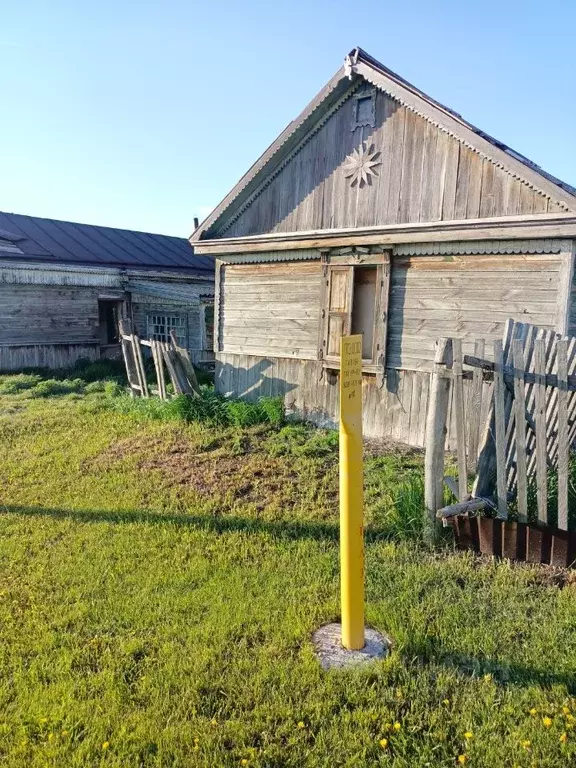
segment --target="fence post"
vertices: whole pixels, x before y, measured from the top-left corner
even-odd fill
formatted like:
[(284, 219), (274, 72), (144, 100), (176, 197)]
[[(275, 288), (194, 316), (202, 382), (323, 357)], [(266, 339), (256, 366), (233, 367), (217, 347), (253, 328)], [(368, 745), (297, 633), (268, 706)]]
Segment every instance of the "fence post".
[(435, 538), (437, 529), (436, 512), (442, 507), (444, 466), (445, 441), (447, 430), (446, 424), (449, 400), (450, 380), (445, 367), (452, 364), (452, 340), (447, 338), (442, 338), (437, 341), (435, 359), (430, 382), (430, 392), (427, 417), (425, 449), (425, 511), (424, 531), (425, 537), (429, 542)]

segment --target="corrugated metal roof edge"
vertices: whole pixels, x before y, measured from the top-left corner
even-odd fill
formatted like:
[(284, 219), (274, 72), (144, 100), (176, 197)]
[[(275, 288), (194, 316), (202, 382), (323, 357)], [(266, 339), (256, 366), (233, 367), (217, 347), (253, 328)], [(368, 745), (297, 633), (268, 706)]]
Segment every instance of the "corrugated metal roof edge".
[(135, 261), (132, 264), (127, 262), (121, 265), (116, 262), (109, 262), (80, 260), (72, 259), (68, 260), (60, 259), (55, 260), (55, 257), (45, 258), (27, 253), (11, 255), (2, 253), (2, 261), (7, 260), (14, 263), (22, 262), (25, 260), (44, 265), (49, 265), (54, 267), (60, 264), (82, 268), (83, 267), (95, 269), (101, 267), (104, 269), (115, 269), (119, 271), (132, 270), (138, 270), (154, 272), (163, 272), (176, 273), (181, 272), (186, 274), (195, 273), (201, 273), (201, 275), (214, 275), (214, 269), (199, 267), (156, 265), (145, 265)]

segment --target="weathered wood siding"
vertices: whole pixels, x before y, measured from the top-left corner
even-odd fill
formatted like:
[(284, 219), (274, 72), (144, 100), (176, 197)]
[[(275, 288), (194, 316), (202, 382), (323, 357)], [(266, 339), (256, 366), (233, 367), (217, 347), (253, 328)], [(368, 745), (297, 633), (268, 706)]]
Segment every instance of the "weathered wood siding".
[(452, 255), (394, 256), (391, 278), (388, 336), (388, 366), (399, 369), (430, 370), (434, 355), (434, 343), (440, 336), (462, 337), (464, 354), (473, 354), (474, 340), (481, 337), (490, 341), (502, 337), (506, 320), (510, 318), (548, 328), (557, 327), (559, 279), (563, 254), (482, 254)]
[[(262, 396), (283, 396), (288, 414), (326, 428), (336, 428), (339, 408), (339, 389), (337, 375), (326, 372), (320, 377), (319, 362), (226, 353), (221, 352), (216, 354), (216, 387), (220, 392), (255, 400)], [(414, 371), (401, 371), (389, 370), (383, 388), (377, 386), (375, 376), (365, 375), (363, 385), (363, 427), (365, 436), (387, 438), (420, 447), (424, 445), (426, 419), (429, 391), (429, 373)], [(448, 448), (454, 447), (454, 427), (450, 409), (449, 421)], [(464, 381), (466, 399), (472, 396), (471, 381)], [(483, 419), (487, 415), (488, 396), (483, 398)], [(489, 394), (491, 385), (485, 384), (485, 395)]]
[(0, 345), (0, 372), (7, 371), (20, 371), (25, 368), (39, 368), (60, 369), (72, 367), (80, 357), (92, 360), (100, 359), (100, 346), (96, 343), (91, 344), (38, 344), (16, 345)]
[[(100, 358), (99, 317), (98, 299), (123, 299), (127, 297), (124, 276), (108, 269), (83, 268), (61, 265), (57, 267), (31, 264), (18, 265), (0, 264), (0, 370), (17, 370), (27, 367), (65, 368), (73, 365), (79, 357)], [(172, 279), (142, 280), (142, 275), (135, 273), (143, 283), (157, 286), (159, 290), (178, 291), (184, 296), (179, 300), (145, 294), (131, 293), (132, 310), (137, 330), (143, 337), (147, 336), (147, 313), (182, 314), (186, 319), (188, 345), (195, 362), (213, 361), (213, 351), (203, 348), (204, 337), (201, 322), (200, 301), (210, 301), (213, 290), (213, 280), (190, 282), (184, 276), (181, 281)], [(106, 346), (105, 355), (113, 354), (113, 349)]]
[[(270, 172), (253, 196), (221, 223), (214, 237), (234, 237), (273, 232), (285, 232), (385, 224), (464, 219), (562, 211), (563, 207), (543, 193), (535, 189), (381, 91), (376, 91), (375, 127), (361, 126), (352, 131), (354, 98), (349, 98), (295, 150), (288, 162)], [(346, 158), (363, 143), (380, 153), (376, 173), (368, 184), (352, 186), (345, 169)]]
[(219, 310), (220, 320), (220, 349), (229, 353), (260, 354), (303, 359), (316, 359), (319, 329), (321, 273), (320, 261), (313, 262), (225, 265), (221, 269)]
[[(387, 369), (383, 388), (378, 386), (375, 375), (364, 376), (364, 419), (366, 435), (388, 437), (414, 445), (423, 445), (430, 373), (437, 339), (442, 336), (462, 337), (464, 353), (473, 354), (475, 339), (501, 339), (508, 317), (548, 328), (560, 328), (562, 313), (560, 287), (571, 258), (570, 242), (525, 241), (523, 252), (495, 252), (491, 250), (514, 251), (519, 246), (502, 243), (467, 245), (485, 252), (467, 253), (458, 251), (461, 244), (405, 246), (392, 255), (387, 338)], [(323, 426), (335, 426), (338, 410), (337, 374), (323, 369), (317, 359), (318, 337), (321, 309), (321, 261), (226, 264), (221, 266), (219, 303), (220, 343), (217, 358), (217, 386), (220, 391), (253, 398), (263, 395), (283, 395), (289, 412)], [(466, 398), (471, 394), (471, 382), (465, 382)]]
[(79, 344), (98, 340), (98, 289), (62, 286), (30, 285), (20, 285), (0, 283), (0, 343), (19, 344), (39, 344), (58, 343)]

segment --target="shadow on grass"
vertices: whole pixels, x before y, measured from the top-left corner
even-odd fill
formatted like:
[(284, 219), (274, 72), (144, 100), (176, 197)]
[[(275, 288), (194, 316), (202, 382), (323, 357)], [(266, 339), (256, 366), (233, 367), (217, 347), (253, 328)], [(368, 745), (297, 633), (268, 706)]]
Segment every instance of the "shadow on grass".
[(505, 660), (498, 660), (484, 656), (475, 656), (456, 651), (445, 649), (437, 638), (427, 638), (423, 641), (409, 642), (402, 650), (402, 656), (416, 666), (424, 667), (430, 664), (440, 664), (470, 678), (479, 678), (490, 675), (495, 684), (503, 686), (513, 685), (526, 687), (536, 685), (543, 688), (548, 688), (554, 685), (564, 685), (570, 695), (576, 694), (576, 676), (569, 672), (559, 672), (545, 666), (546, 662), (543, 658), (542, 667), (536, 667)]
[[(307, 539), (330, 542), (336, 544), (339, 538), (339, 526), (334, 523), (269, 521), (233, 516), (194, 515), (137, 510), (126, 512), (115, 512), (107, 510), (72, 510), (32, 506), (0, 505), (0, 515), (4, 514), (77, 521), (83, 523), (98, 523), (131, 524), (135, 523), (169, 525), (194, 528), (217, 534), (236, 532), (271, 535), (279, 540), (296, 540)], [(545, 657), (540, 668), (501, 659), (494, 659), (479, 653), (475, 656), (446, 648), (437, 637), (427, 636), (408, 640), (399, 651), (407, 666), (424, 668), (429, 665), (442, 665), (470, 678), (480, 678), (489, 674), (496, 684), (503, 686), (510, 685), (549, 687), (553, 685), (564, 685), (571, 695), (576, 694), (576, 676), (568, 672), (559, 672), (546, 666)], [(393, 538), (393, 533), (390, 529), (370, 527), (365, 530), (366, 543)]]
[[(335, 542), (339, 541), (339, 526), (334, 523), (289, 521), (271, 521), (227, 515), (196, 515), (136, 510), (126, 512), (105, 510), (72, 510), (32, 506), (0, 505), (0, 515), (5, 514), (23, 515), (33, 517), (50, 517), (56, 519), (70, 519), (78, 522), (89, 523), (108, 522), (118, 524), (131, 524), (135, 523), (169, 525), (194, 528), (219, 534), (231, 532), (240, 532), (269, 535), (279, 539), (290, 540), (308, 539)], [(366, 527), (365, 532), (365, 542), (370, 543), (378, 540), (394, 538), (394, 530), (387, 528)]]

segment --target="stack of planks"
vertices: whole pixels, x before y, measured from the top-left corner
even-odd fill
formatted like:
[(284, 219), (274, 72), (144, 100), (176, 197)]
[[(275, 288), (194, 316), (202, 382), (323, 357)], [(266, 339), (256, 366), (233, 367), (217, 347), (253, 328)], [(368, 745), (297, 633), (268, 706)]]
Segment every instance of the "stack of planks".
[(150, 349), (155, 368), (157, 383), (157, 395), (164, 400), (168, 399), (166, 384), (165, 367), (168, 373), (175, 394), (199, 395), (199, 387), (193, 366), (188, 351), (178, 345), (174, 331), (171, 332), (171, 342), (140, 339), (132, 329), (128, 321), (124, 320), (120, 322), (120, 335), (123, 354), (130, 389), (132, 396), (150, 397), (150, 392), (145, 373), (142, 346)]

